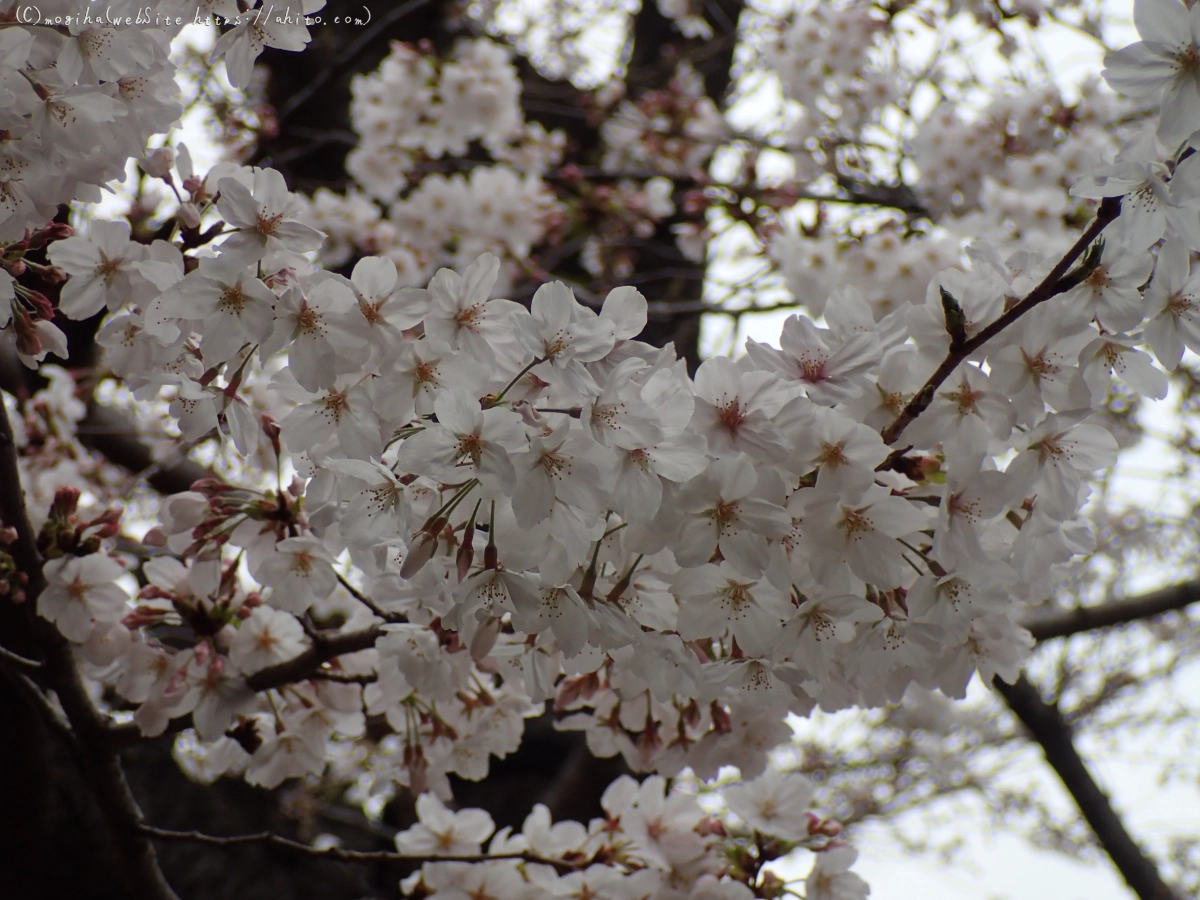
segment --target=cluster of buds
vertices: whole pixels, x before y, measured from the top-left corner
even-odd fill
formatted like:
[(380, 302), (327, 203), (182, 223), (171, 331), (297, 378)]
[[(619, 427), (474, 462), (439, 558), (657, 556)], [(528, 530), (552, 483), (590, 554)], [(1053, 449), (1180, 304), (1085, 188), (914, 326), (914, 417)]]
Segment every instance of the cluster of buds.
[(73, 235), (73, 229), (65, 223), (51, 223), (35, 231), (26, 230), (24, 239), (3, 246), (0, 258), (0, 291), (8, 295), (9, 313), (0, 312), (0, 323), (12, 322), (19, 356), (25, 364), (33, 367), (50, 351), (62, 358), (67, 358), (66, 337), (51, 323), (55, 316), (54, 305), (44, 292), (17, 280), (32, 277), (45, 288), (52, 289), (64, 282), (67, 276), (62, 268), (35, 261), (28, 254), (42, 249), (51, 242), (65, 239)]
[(84, 556), (100, 552), (103, 540), (114, 537), (119, 533), (123, 509), (119, 507), (106, 509), (97, 516), (87, 521), (80, 521), (76, 514), (81, 490), (72, 486), (64, 486), (57, 490), (46, 520), (38, 534), (37, 546), (44, 559), (55, 559), (67, 555)]
[[(17, 603), (25, 602), (26, 597), (24, 589), (28, 582), (27, 574), (18, 570), (16, 562), (12, 555), (5, 550), (0, 549), (0, 596), (7, 596)], [(0, 545), (8, 547), (15, 543), (18, 537), (16, 529), (11, 526), (0, 524)]]

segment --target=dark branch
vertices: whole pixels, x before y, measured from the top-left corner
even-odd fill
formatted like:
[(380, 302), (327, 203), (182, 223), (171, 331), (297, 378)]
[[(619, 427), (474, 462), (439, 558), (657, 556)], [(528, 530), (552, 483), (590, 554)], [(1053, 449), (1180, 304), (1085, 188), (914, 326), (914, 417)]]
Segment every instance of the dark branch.
[(1142, 595), (1115, 600), (1095, 606), (1048, 610), (1031, 613), (1021, 622), (1038, 641), (1070, 636), (1082, 632), (1126, 624), (1182, 609), (1200, 600), (1200, 580), (1174, 585)]
[(1132, 890), (1143, 900), (1176, 900), (1176, 895), (1162, 879), (1155, 864), (1133, 840), (1106, 795), (1097, 784), (1074, 746), (1072, 729), (1057, 707), (1044, 702), (1036, 688), (1023, 676), (1011, 687), (996, 678), (994, 685), (1043, 751), (1046, 758), (1072, 797), (1100, 843)]
[(108, 828), (108, 836), (133, 900), (178, 900), (159, 869), (153, 845), (138, 829), (142, 822), (142, 814), (129, 790), (118, 754), (109, 741), (107, 719), (94, 705), (79, 675), (71, 645), (50, 622), (34, 618), (37, 598), (46, 585), (34, 530), (29, 519), (20, 482), (17, 449), (6, 410), (0, 404), (0, 516), (6, 525), (16, 529), (17, 538), (8, 548), (19, 570), (28, 577), (24, 610), (41, 650), (42, 665), (38, 671), (46, 686), (55, 691), (76, 740), (83, 770)]
[(0, 659), (20, 668), (34, 670), (41, 668), (41, 663), (37, 661), (26, 658), (0, 645)]
[(258, 692), (305, 680), (313, 676), (322, 664), (341, 655), (371, 648), (384, 632), (378, 625), (363, 630), (341, 634), (331, 637), (318, 637), (308, 649), (293, 659), (259, 671), (246, 678), (246, 685), (252, 690)]
[(161, 493), (170, 494), (187, 491), (196, 480), (212, 476), (209, 471), (186, 457), (170, 464), (160, 464), (155, 461), (150, 447), (137, 438), (135, 426), (123, 414), (93, 402), (79, 427), (79, 440), (87, 447), (100, 453), (111, 462), (135, 474), (143, 475), (150, 486)]
[(460, 862), (471, 863), (501, 860), (516, 860), (554, 867), (561, 875), (586, 867), (590, 861), (571, 862), (543, 857), (532, 853), (518, 853), (487, 855), (446, 855), (428, 856), (404, 854), (393, 851), (359, 851), (335, 847), (321, 849), (268, 832), (231, 836), (215, 836), (196, 831), (174, 831), (143, 824), (138, 829), (144, 834), (161, 841), (184, 841), (225, 848), (248, 845), (268, 845), (300, 855), (343, 862), (373, 863), (384, 862)]
[(1100, 234), (1120, 213), (1120, 197), (1103, 199), (1097, 210), (1096, 217), (1087, 229), (1044, 279), (1028, 295), (970, 339), (955, 346), (896, 419), (880, 433), (886, 444), (893, 444), (900, 436), (906, 427), (930, 405), (939, 386), (974, 352), (1039, 304), (1076, 286), (1080, 282), (1066, 275), (1071, 266), (1092, 244)]
[(336, 573), (338, 581), (347, 592), (371, 611), (376, 616), (389, 624), (404, 623), (408, 622), (407, 616), (401, 613), (391, 613), (382, 609), (370, 598), (356, 588), (340, 573)]
[(364, 50), (390, 27), (427, 4), (432, 0), (408, 0), (410, 1), (390, 10), (363, 32), (359, 37), (344, 48), (334, 59), (330, 65), (323, 69), (302, 89), (290, 97), (279, 111), (277, 117), (280, 122), (287, 120), (294, 112), (308, 101), (336, 75), (357, 59)]

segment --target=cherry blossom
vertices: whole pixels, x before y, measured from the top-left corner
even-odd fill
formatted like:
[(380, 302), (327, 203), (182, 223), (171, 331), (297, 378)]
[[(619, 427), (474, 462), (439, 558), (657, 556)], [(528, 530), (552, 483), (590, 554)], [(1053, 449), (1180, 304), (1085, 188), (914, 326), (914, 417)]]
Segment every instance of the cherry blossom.
[(283, 662), (299, 654), (309, 642), (299, 622), (293, 615), (269, 606), (261, 606), (254, 609), (238, 628), (229, 649), (230, 659), (240, 670), (248, 674), (277, 663)]
[(426, 793), (417, 798), (418, 824), (396, 836), (396, 847), (400, 852), (418, 855), (471, 855), (480, 853), (480, 846), (492, 833), (495, 827), (491, 818), (481, 810), (467, 810), (456, 812), (449, 811), (435, 795)]
[[(1069, 104), (1052, 87), (1015, 91), (967, 115), (952, 96), (920, 122), (896, 103), (920, 86), (888, 62), (894, 17), (856, 3), (815, 6), (771, 28), (761, 55), (780, 83), (789, 128), (737, 139), (688, 63), (671, 64), (671, 85), (624, 98), (614, 88), (592, 91), (602, 183), (566, 164), (567, 137), (523, 118), (520, 75), (509, 52), (487, 36), (463, 40), (446, 54), (396, 43), (377, 71), (354, 79), (348, 192), (295, 195), (278, 171), (226, 162), (197, 173), (186, 147), (146, 143), (177, 119), (169, 30), (151, 34), (110, 27), (0, 31), (0, 237), (8, 242), (0, 286), (19, 355), (29, 365), (68, 348), (52, 318), (107, 316), (99, 326), (104, 388), (188, 443), (216, 475), (158, 503), (138, 598), (126, 596), (111, 504), (91, 522), (48, 517), (46, 587), (35, 606), (74, 646), (95, 697), (121, 696), (145, 735), (191, 714), (190, 756), (205, 775), (236, 774), (264, 788), (315, 775), (383, 795), (411, 789), (421, 822), (397, 836), (397, 849), (417, 857), (483, 856), (481, 863), (423, 860), (404, 890), (456, 897), (559, 896), (738, 898), (776, 889), (728, 864), (751, 831), (815, 853), (808, 897), (862, 900), (867, 886), (848, 870), (856, 855), (813, 813), (808, 782), (767, 768), (770, 752), (791, 737), (788, 715), (895, 701), (913, 684), (959, 699), (973, 677), (1016, 679), (1031, 647), (1020, 617), (1051, 594), (1064, 564), (1094, 548), (1083, 509), (1093, 477), (1118, 459), (1103, 411), (1113, 374), (1148, 398), (1166, 395), (1166, 369), (1197, 348), (1189, 254), (1200, 242), (1200, 166), (1179, 146), (1200, 126), (1191, 10), (1165, 0), (1135, 4), (1141, 43), (1109, 56), (1107, 78), (1128, 96), (1162, 101), (1159, 133), (1131, 132), (1137, 111), (1089, 82)], [(627, 284), (640, 240), (674, 232), (681, 259), (719, 258), (731, 218), (770, 271), (750, 291), (797, 301), (775, 345), (750, 340), (743, 355), (705, 359), (648, 344), (666, 303)], [(583, 731), (594, 754), (621, 758), (647, 780), (618, 779), (595, 823), (553, 823), (540, 807), (516, 835), (479, 810), (450, 810), (452, 777), (483, 779), (552, 698), (561, 729)], [(81, 480), (103, 506), (115, 492), (73, 435), (86, 409), (65, 375), (15, 411), (54, 417), (16, 438), (32, 514), (44, 515), (56, 480)], [(803, 213), (797, 197), (863, 200), (836, 154), (885, 127), (884, 116), (905, 119), (902, 177), (878, 221)], [(135, 157), (160, 207), (71, 230), (47, 224), (60, 202), (92, 198)], [(254, 8), (216, 42), (233, 84), (246, 87), (262, 48), (302, 49), (309, 32)], [(730, 764), (751, 780), (722, 790), (736, 821), (710, 818), (679, 772), (709, 780)], [(777, 187), (755, 169), (759, 145), (776, 148), (795, 170)], [(1099, 226), (1115, 205), (1122, 212), (1090, 246), (1063, 257), (1101, 199)], [(314, 662), (287, 684), (253, 692), (265, 669)], [(698, 6), (664, 2), (663, 14), (695, 34)], [(708, 163), (716, 147), (730, 150), (733, 179)], [(559, 270), (595, 276), (592, 288), (556, 279)], [(1063, 258), (1068, 281), (1038, 287)], [(24, 253), (48, 246), (49, 268)], [(226, 0), (199, 7), (237, 16)]]
[(1105, 56), (1104, 78), (1115, 89), (1131, 96), (1149, 97), (1162, 104), (1162, 113), (1157, 133), (1165, 144), (1176, 145), (1188, 137), (1200, 122), (1200, 78), (1195, 61), (1200, 54), (1194, 34), (1200, 28), (1196, 13), (1171, 0), (1135, 0), (1134, 21), (1142, 40)]
[(764, 834), (772, 834), (787, 840), (798, 841), (808, 837), (810, 822), (803, 812), (811, 801), (814, 790), (812, 783), (801, 775), (782, 774), (774, 770), (768, 770), (752, 781), (729, 786), (723, 793), (727, 806), (746, 824)]
[(81, 644), (89, 635), (93, 622), (117, 623), (127, 611), (128, 594), (116, 581), (126, 572), (116, 560), (104, 554), (93, 554), (82, 557), (65, 556), (47, 561), (43, 570), (48, 585), (38, 597), (38, 614), (54, 623), (65, 636)]

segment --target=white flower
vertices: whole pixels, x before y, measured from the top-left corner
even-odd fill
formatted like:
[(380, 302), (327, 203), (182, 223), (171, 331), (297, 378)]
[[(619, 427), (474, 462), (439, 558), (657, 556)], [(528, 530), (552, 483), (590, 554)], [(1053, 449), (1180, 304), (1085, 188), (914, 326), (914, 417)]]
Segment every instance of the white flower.
[(334, 279), (328, 278), (319, 281), (304, 291), (297, 287), (287, 289), (276, 303), (274, 332), (260, 348), (260, 355), (265, 358), (289, 344), (289, 370), (300, 385), (312, 392), (331, 386), (340, 372), (355, 370), (359, 361), (354, 355), (362, 349), (365, 339), (353, 292)]
[(275, 544), (275, 551), (259, 558), (253, 553), (250, 558), (256, 563), (250, 573), (260, 582), (273, 588), (270, 603), (301, 615), (314, 602), (329, 596), (338, 584), (332, 565), (332, 557), (319, 540), (310, 536), (287, 537)]
[(806, 403), (799, 408), (795, 423), (784, 429), (795, 445), (795, 454), (788, 460), (788, 469), (803, 475), (817, 469), (817, 482), (819, 486), (850, 493), (861, 492), (874, 481), (875, 468), (887, 458), (889, 451), (876, 431), (850, 418), (839, 411)]
[(333, 450), (329, 443), (336, 435), (338, 449), (348, 457), (362, 460), (379, 457), (383, 448), (380, 426), (374, 410), (374, 399), (368, 385), (342, 377), (326, 390), (313, 395), (296, 393), (291, 398), (302, 401), (279, 422), (287, 448), (293, 452), (305, 452), (316, 461)]
[(642, 386), (632, 381), (633, 376), (645, 367), (644, 361), (632, 357), (619, 364), (609, 376), (598, 396), (584, 403), (580, 420), (586, 425), (586, 433), (599, 443), (628, 450), (655, 446), (662, 437), (659, 416), (642, 397)]
[(1193, 6), (1190, 10), (1176, 0), (1134, 0), (1134, 19), (1141, 41), (1107, 54), (1102, 75), (1113, 89), (1132, 97), (1148, 97), (1160, 101), (1162, 108), (1158, 134), (1163, 143), (1173, 148), (1200, 127), (1200, 13)]
[(721, 456), (735, 455), (740, 451), (768, 462), (781, 462), (791, 450), (790, 444), (771, 420), (789, 398), (774, 374), (761, 371), (751, 371), (725, 356), (707, 359), (697, 370), (694, 383), (695, 399), (692, 428), (707, 439), (710, 454)]
[[(296, 217), (302, 208), (298, 199), (288, 191), (284, 178), (277, 170), (256, 168), (252, 172), (250, 188), (235, 176), (224, 177), (218, 183), (220, 194), (216, 202), (224, 220), (238, 230), (219, 245), (220, 255), (246, 265), (260, 261), (269, 250), (280, 248), (300, 252), (319, 249), (325, 237), (322, 233), (300, 222)], [(231, 32), (222, 37), (223, 42), (235, 32)]]
[(1166, 374), (1154, 366), (1150, 356), (1136, 347), (1134, 337), (1118, 334), (1111, 334), (1095, 339), (1082, 349), (1080, 357), (1084, 380), (1091, 391), (1093, 403), (1101, 403), (1107, 394), (1111, 379), (1114, 374), (1129, 387), (1139, 394), (1152, 399), (1161, 400), (1167, 396), (1169, 384)]
[(1079, 506), (1083, 474), (1102, 469), (1108, 469), (1115, 465), (1119, 448), (1115, 439), (1107, 430), (1097, 425), (1077, 424), (1078, 419), (1049, 414), (1038, 427), (1024, 436), (1025, 449), (1008, 465), (1007, 471), (1019, 490), (1036, 495), (1038, 509), (1050, 517), (1061, 521), (1070, 518)]
[(572, 430), (573, 420), (568, 419), (548, 435), (532, 438), (528, 451), (513, 456), (513, 464), (517, 473), (517, 482), (512, 501), (518, 524), (523, 528), (532, 528), (551, 514), (556, 500), (586, 512), (599, 512), (604, 509), (612, 465), (611, 453)]
[(293, 51), (302, 51), (311, 39), (305, 24), (305, 16), (322, 9), (325, 0), (305, 0), (300, 4), (303, 15), (293, 11), (288, 15), (274, 13), (274, 7), (269, 7), (264, 15), (262, 9), (240, 12), (232, 18), (237, 24), (220, 38), (214, 47), (211, 58), (213, 62), (224, 56), (228, 79), (233, 86), (244, 88), (250, 84), (254, 63), (265, 47), (273, 47)]
[(752, 781), (729, 785), (721, 793), (730, 809), (750, 827), (764, 835), (781, 838), (787, 841), (801, 841), (809, 835), (809, 820), (806, 813), (813, 796), (814, 788), (810, 780), (798, 774), (783, 774), (769, 767), (762, 775)]
[(250, 616), (241, 622), (230, 645), (230, 659), (244, 674), (251, 674), (272, 665), (289, 660), (300, 654), (309, 644), (309, 640), (298, 620), (290, 613), (264, 605), (254, 608)]
[(1148, 131), (1141, 131), (1124, 144), (1113, 163), (1080, 177), (1070, 191), (1071, 196), (1099, 199), (1116, 196), (1123, 197), (1120, 215), (1112, 228), (1119, 241), (1134, 249), (1147, 249), (1157, 242), (1169, 227), (1176, 235), (1185, 236), (1194, 247), (1200, 236), (1195, 209), (1183, 205), (1195, 199), (1195, 164), (1186, 160), (1177, 167), (1173, 177), (1167, 166), (1159, 160), (1155, 138)]
[(764, 572), (769, 560), (769, 541), (776, 541), (786, 533), (789, 523), (786, 512), (780, 507), (754, 494), (759, 478), (748, 458), (740, 456), (719, 460), (683, 487), (676, 501), (678, 511), (684, 514), (673, 546), (679, 565), (693, 567), (707, 563), (719, 549), (722, 557), (744, 576), (756, 578)]
[(366, 484), (364, 488), (352, 496), (346, 504), (341, 521), (341, 532), (349, 545), (359, 547), (370, 547), (399, 538), (407, 520), (407, 505), (403, 486), (391, 470), (374, 458), (368, 461), (354, 459), (330, 459), (322, 463), (324, 467), (353, 478), (356, 484)]
[(391, 367), (381, 377), (382, 390), (377, 392), (378, 410), (381, 417), (396, 425), (406, 424), (415, 415), (426, 416), (434, 411), (434, 401), (439, 392), (447, 388), (456, 388), (478, 397), (487, 379), (485, 371), (468, 351), (457, 352), (438, 339), (428, 336), (421, 340), (406, 343), (392, 350), (395, 354)]
[(486, 366), (496, 359), (495, 345), (510, 342), (510, 319), (525, 313), (524, 307), (507, 300), (488, 300), (489, 294), (498, 274), (500, 260), (491, 254), (485, 254), (459, 274), (449, 269), (440, 269), (430, 281), (428, 290), (432, 299), (431, 308), (425, 320), (426, 334), (457, 350), (463, 350)]
[(1078, 365), (1079, 353), (1094, 335), (1094, 331), (1076, 315), (1059, 304), (1049, 303), (1037, 307), (1012, 326), (1010, 337), (1015, 342), (988, 354), (991, 382), (1012, 402), (1020, 424), (1032, 425), (1041, 419), (1047, 406), (1058, 412), (1090, 406), (1090, 394)]
[(803, 678), (818, 681), (826, 677), (838, 645), (846, 644), (856, 639), (858, 623), (873, 623), (883, 618), (883, 612), (877, 605), (860, 596), (852, 595), (815, 596), (804, 601), (785, 625), (776, 651), (791, 661), (791, 665), (798, 669)]
[(981, 527), (1001, 513), (1009, 500), (1012, 489), (1009, 478), (1003, 473), (982, 468), (984, 455), (958, 457), (949, 467), (938, 513), (938, 522), (934, 540), (934, 555), (943, 566), (949, 569), (988, 557), (980, 544), (979, 532)]
[(892, 495), (886, 487), (872, 486), (859, 498), (846, 500), (815, 488), (809, 490), (803, 520), (802, 533), (814, 574), (825, 581), (834, 577), (841, 565), (846, 564), (858, 578), (879, 588), (889, 589), (902, 584), (909, 569), (903, 558), (904, 546), (896, 539), (908, 536), (928, 526), (927, 516), (905, 498)]
[(77, 643), (83, 643), (88, 637), (93, 621), (112, 624), (118, 622), (127, 611), (128, 592), (113, 582), (126, 573), (124, 568), (114, 559), (101, 552), (82, 557), (66, 556), (50, 560), (44, 564), (43, 571), (47, 584), (37, 599), (37, 610), (39, 615), (55, 623), (64, 636)]
[(92, 222), (87, 236), (77, 235), (51, 244), (48, 251), (51, 262), (65, 270), (71, 277), (62, 289), (59, 306), (64, 315), (74, 319), (85, 319), (105, 308), (115, 311), (128, 301), (143, 305), (156, 295), (155, 287), (134, 264), (145, 259), (145, 247), (130, 240), (129, 223), (98, 220)]
[(941, 443), (948, 453), (968, 455), (987, 451), (991, 439), (1006, 440), (1011, 433), (1015, 418), (1014, 410), (1007, 397), (993, 386), (990, 378), (974, 365), (964, 364), (947, 379), (925, 411), (903, 431), (902, 440), (920, 447), (933, 447)]
[(767, 656), (779, 639), (782, 622), (791, 615), (792, 607), (780, 591), (768, 582), (746, 577), (727, 563), (682, 570), (675, 577), (672, 589), (680, 600), (679, 633), (684, 640), (720, 638), (728, 631), (745, 653), (755, 657)]
[(612, 349), (615, 340), (610, 321), (580, 307), (571, 288), (560, 282), (542, 285), (533, 296), (530, 316), (519, 318), (521, 342), (527, 350), (546, 362), (540, 368), (545, 376), (584, 396), (594, 396), (600, 393), (600, 388), (582, 364), (603, 358)]
[(878, 363), (880, 354), (878, 339), (873, 334), (861, 333), (847, 334), (841, 340), (829, 330), (817, 328), (808, 317), (794, 315), (785, 320), (780, 338), (781, 351), (750, 339), (746, 341), (747, 354), (761, 367), (803, 384), (809, 397), (815, 402), (830, 405), (858, 396), (863, 390), (862, 376)]
[(286, 728), (266, 738), (250, 759), (246, 771), (247, 783), (270, 789), (277, 787), (288, 778), (315, 774), (323, 770), (325, 765), (327, 726), (321, 710), (313, 709), (299, 714), (285, 714), (283, 718)]
[(187, 276), (168, 293), (158, 307), (163, 314), (182, 319), (200, 321), (203, 334), (201, 349), (206, 365), (211, 366), (229, 360), (246, 343), (261, 343), (270, 336), (274, 320), (275, 296), (248, 266), (236, 260), (221, 257), (200, 259), (198, 269)]
[(1200, 353), (1200, 273), (1189, 276), (1190, 256), (1187, 246), (1177, 240), (1169, 240), (1159, 251), (1155, 274), (1146, 292), (1146, 310), (1149, 316), (1144, 328), (1145, 337), (1160, 364), (1172, 371), (1179, 366), (1185, 347)]
[(395, 262), (385, 257), (364, 257), (355, 264), (350, 281), (359, 303), (359, 309), (368, 327), (369, 335), (368, 341), (372, 355), (370, 366), (378, 370), (395, 350), (405, 343), (403, 332), (420, 323), (428, 311), (430, 301), (428, 292), (414, 288), (397, 288), (397, 272)]
[(856, 860), (859, 853), (853, 847), (838, 843), (818, 853), (813, 868), (805, 882), (805, 900), (866, 900), (871, 889), (862, 878), (849, 870)]
[(395, 841), (398, 852), (418, 856), (449, 856), (476, 855), (481, 852), (481, 845), (493, 833), (495, 826), (489, 814), (479, 809), (468, 809), (455, 812), (450, 810), (433, 794), (426, 793), (417, 798), (416, 809), (420, 823), (396, 835)]
[(482, 410), (478, 401), (458, 390), (445, 390), (438, 394), (434, 405), (438, 422), (429, 424), (424, 431), (406, 439), (397, 454), (396, 469), (441, 479), (448, 483), (459, 483), (478, 477), (486, 489), (510, 493), (517, 475), (509, 454), (527, 446), (519, 417), (509, 410), (499, 407)]
[(1154, 263), (1152, 256), (1148, 252), (1132, 249), (1114, 241), (1106, 244), (1102, 261), (1081, 284), (1066, 293), (1062, 299), (1083, 321), (1095, 317), (1108, 331), (1123, 331), (1136, 327), (1144, 317), (1143, 305), (1140, 289), (1149, 279)]
[(587, 607), (572, 586), (548, 586), (542, 585), (537, 595), (539, 602), (530, 604), (532, 597), (529, 593), (511, 593), (514, 627), (527, 634), (536, 635), (548, 628), (552, 631), (563, 654), (568, 658), (576, 656), (587, 642), (590, 626), (590, 619)]

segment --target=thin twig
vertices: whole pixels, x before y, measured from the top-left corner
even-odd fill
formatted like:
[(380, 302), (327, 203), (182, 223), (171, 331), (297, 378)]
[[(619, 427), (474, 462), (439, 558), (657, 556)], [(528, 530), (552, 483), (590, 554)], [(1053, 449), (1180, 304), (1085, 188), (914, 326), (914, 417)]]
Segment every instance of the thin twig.
[(61, 709), (53, 704), (50, 699), (38, 685), (29, 677), (20, 673), (13, 673), (11, 678), (39, 709), (49, 726), (55, 731), (66, 744), (74, 750), (78, 751), (78, 739)]
[(401, 613), (391, 613), (382, 609), (370, 598), (365, 595), (351, 584), (341, 573), (335, 573), (339, 582), (345, 590), (366, 607), (376, 616), (390, 624), (408, 623), (407, 617)]
[(392, 9), (335, 57), (331, 65), (323, 69), (302, 89), (290, 97), (278, 112), (277, 121), (281, 123), (285, 120), (329, 81), (336, 73), (353, 60), (388, 27), (428, 4), (432, 0), (409, 0), (409, 2)]
[(0, 645), (0, 657), (19, 667), (34, 670), (41, 669), (42, 663), (22, 656)]
[(310, 676), (315, 680), (327, 681), (332, 683), (365, 685), (377, 682), (378, 676), (375, 672), (355, 674), (337, 671), (318, 670)]
[(216, 836), (197, 831), (177, 831), (160, 828), (142, 823), (139, 827), (140, 832), (157, 840), (190, 842), (224, 848), (248, 845), (267, 845), (312, 858), (330, 859), (343, 862), (375, 863), (380, 862), (407, 862), (411, 863), (444, 862), (480, 863), (501, 860), (510, 860), (552, 866), (562, 875), (586, 867), (591, 861), (572, 862), (544, 857), (529, 852), (488, 855), (421, 855), (405, 854), (393, 851), (362, 851), (333, 847), (322, 849), (269, 832), (230, 836)]

